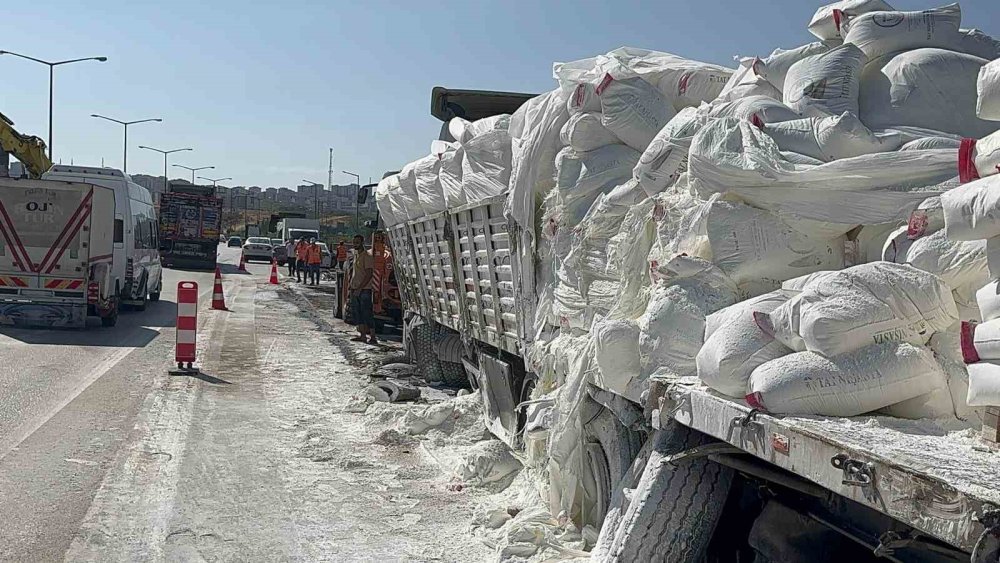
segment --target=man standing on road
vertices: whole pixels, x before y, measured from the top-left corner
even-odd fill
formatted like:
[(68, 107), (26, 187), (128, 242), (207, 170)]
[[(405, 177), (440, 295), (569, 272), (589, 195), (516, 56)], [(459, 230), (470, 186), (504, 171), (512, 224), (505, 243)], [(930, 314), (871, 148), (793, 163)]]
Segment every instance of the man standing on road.
[(310, 285), (319, 285), (320, 269), (322, 261), (322, 250), (315, 239), (311, 239), (307, 251), (308, 277)]
[(339, 271), (343, 271), (345, 263), (347, 259), (347, 250), (346, 245), (344, 240), (341, 240), (338, 244), (336, 250), (336, 258)]
[(303, 277), (308, 277), (307, 266), (307, 253), (309, 245), (307, 240), (304, 238), (299, 239), (295, 246), (296, 276), (298, 282), (303, 283)]
[(296, 260), (295, 251), (295, 243), (292, 239), (288, 239), (285, 243), (286, 257), (286, 262), (288, 269), (288, 275), (290, 277), (295, 275), (295, 264)]
[(353, 341), (366, 342), (366, 337), (369, 344), (377, 344), (378, 342), (373, 330), (374, 320), (371, 284), (373, 275), (374, 259), (371, 253), (365, 248), (363, 235), (356, 235), (353, 240), (355, 255), (350, 278), (349, 295), (351, 316), (360, 334)]

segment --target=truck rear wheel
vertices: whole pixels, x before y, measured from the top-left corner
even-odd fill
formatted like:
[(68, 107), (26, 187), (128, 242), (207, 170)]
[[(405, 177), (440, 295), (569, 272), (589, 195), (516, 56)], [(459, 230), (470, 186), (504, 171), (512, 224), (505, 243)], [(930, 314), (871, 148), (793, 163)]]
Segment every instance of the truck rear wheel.
[(613, 412), (599, 404), (588, 400), (592, 408), (596, 409), (598, 413), (584, 423), (584, 435), (586, 444), (584, 453), (591, 483), (596, 493), (595, 503), (588, 522), (598, 528), (608, 513), (614, 490), (626, 475), (633, 461), (642, 449), (643, 443), (643, 436), (621, 424)]
[(101, 322), (103, 327), (112, 327), (116, 325), (118, 320), (120, 306), (118, 297), (116, 294), (111, 300), (111, 305), (108, 311), (101, 316)]
[(162, 281), (162, 273), (161, 278), (156, 289), (149, 293), (149, 300), (153, 302), (157, 302), (160, 300), (163, 282)]
[(693, 562), (703, 560), (708, 546), (722, 512), (734, 475), (733, 470), (703, 458), (678, 461), (675, 466), (662, 461), (666, 457), (712, 441), (708, 436), (677, 423), (671, 423), (668, 427), (657, 432), (651, 439), (655, 441), (643, 474), (631, 496), (631, 500), (616, 530), (602, 530), (600, 543), (611, 544), (601, 551), (605, 554), (604, 561), (650, 561)]

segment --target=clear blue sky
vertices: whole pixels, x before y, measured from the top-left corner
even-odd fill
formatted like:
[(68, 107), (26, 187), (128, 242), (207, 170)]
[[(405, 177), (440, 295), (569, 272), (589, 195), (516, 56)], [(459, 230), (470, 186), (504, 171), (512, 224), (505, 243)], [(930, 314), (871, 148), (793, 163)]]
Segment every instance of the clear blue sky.
[[(775, 47), (792, 47), (812, 40), (805, 27), (819, 2), (801, 0), (715, 1), (480, 1), (436, 2), (335, 1), (265, 2), (261, 1), (89, 2), (50, 0), (46, 2), (6, 2), (0, 48), (50, 60), (104, 55), (108, 63), (82, 63), (56, 68), (54, 156), (67, 162), (121, 166), (121, 127), (88, 117), (92, 112), (127, 120), (161, 116), (165, 122), (130, 127), (130, 173), (162, 174), (162, 156), (135, 148), (141, 143), (162, 148), (192, 146), (196, 151), (172, 156), (174, 162), (191, 166), (216, 165), (206, 176), (234, 176), (233, 185), (296, 186), (303, 178), (326, 183), (328, 147), (334, 147), (335, 184), (352, 181), (341, 169), (373, 177), (426, 154), (441, 125), (429, 113), (430, 89), (436, 85), (459, 88), (541, 92), (552, 89), (551, 63), (592, 56), (623, 45), (667, 51), (690, 58), (733, 66), (733, 55), (766, 55)], [(28, 61), (0, 56), (0, 109), (23, 132), (47, 137), (47, 68)], [(1000, 1), (963, 1), (963, 25), (1000, 35)], [(922, 0), (889, 0), (899, 9), (922, 9), (945, 3)], [(171, 177), (184, 177), (182, 170), (173, 168)]]

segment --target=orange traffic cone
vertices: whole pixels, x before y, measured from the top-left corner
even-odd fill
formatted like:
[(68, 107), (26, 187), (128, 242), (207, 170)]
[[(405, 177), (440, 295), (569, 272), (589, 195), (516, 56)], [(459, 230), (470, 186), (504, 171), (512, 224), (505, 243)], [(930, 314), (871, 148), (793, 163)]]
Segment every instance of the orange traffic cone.
[(280, 282), (278, 280), (277, 265), (276, 261), (272, 259), (272, 266), (269, 280), (269, 284), (276, 285)]
[(238, 271), (243, 272), (247, 272), (246, 265), (245, 256), (241, 251), (241, 256)]
[(211, 308), (215, 310), (228, 310), (228, 309), (225, 303), (222, 282), (221, 273), (219, 268), (217, 265), (215, 272), (215, 276), (213, 292), (212, 304)]

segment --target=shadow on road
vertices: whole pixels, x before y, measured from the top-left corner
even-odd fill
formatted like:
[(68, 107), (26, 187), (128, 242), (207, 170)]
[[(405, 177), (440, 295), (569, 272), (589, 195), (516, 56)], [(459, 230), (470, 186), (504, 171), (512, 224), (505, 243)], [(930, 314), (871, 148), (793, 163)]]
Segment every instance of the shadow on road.
[(226, 380), (209, 375), (200, 371), (180, 374), (171, 374), (175, 377), (192, 377), (206, 382), (211, 384), (222, 385), (231, 385), (232, 383)]
[(82, 329), (20, 328), (0, 328), (0, 334), (27, 344), (37, 344), (79, 346), (121, 347), (143, 347), (160, 335), (159, 331), (144, 327), (122, 327), (105, 328), (101, 327)]

